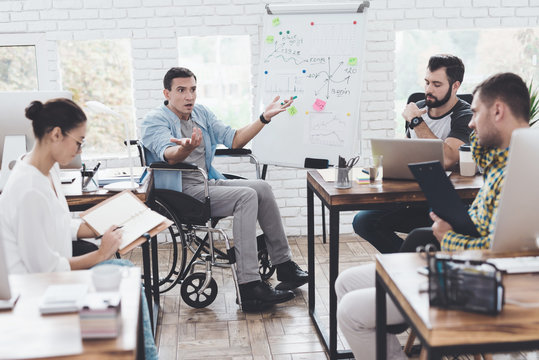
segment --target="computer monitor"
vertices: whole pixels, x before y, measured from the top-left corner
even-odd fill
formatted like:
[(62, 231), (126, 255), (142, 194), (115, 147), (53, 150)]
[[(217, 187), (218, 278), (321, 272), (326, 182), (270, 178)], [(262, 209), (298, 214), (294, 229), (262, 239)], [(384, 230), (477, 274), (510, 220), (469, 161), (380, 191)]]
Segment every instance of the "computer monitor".
[[(5, 136), (10, 135), (24, 135), (26, 139), (26, 151), (31, 150), (35, 141), (31, 121), (25, 117), (25, 109), (32, 101), (37, 100), (43, 102), (55, 98), (65, 98), (72, 99), (72, 94), (68, 91), (27, 91), (23, 92), (0, 92), (0, 168), (2, 168), (2, 157), (3, 153)], [(77, 156), (68, 168), (80, 168), (80, 156)]]

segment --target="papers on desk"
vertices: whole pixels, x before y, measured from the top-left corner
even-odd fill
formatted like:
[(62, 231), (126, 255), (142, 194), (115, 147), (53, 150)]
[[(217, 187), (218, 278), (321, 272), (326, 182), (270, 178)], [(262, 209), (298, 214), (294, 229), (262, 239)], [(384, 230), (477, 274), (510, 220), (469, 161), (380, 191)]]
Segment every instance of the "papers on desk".
[[(354, 167), (351, 171), (350, 179), (355, 181), (360, 184), (369, 184), (369, 178), (368, 169), (366, 174), (364, 168), (358, 167)], [(335, 182), (335, 168), (331, 167), (326, 169), (318, 169), (318, 171), (322, 177), (326, 182)]]
[(87, 294), (84, 300), (79, 314), (80, 318), (81, 334), (83, 339), (94, 338), (113, 338), (118, 336), (121, 326), (121, 298), (119, 292), (98, 292)]
[(64, 284), (60, 285), (50, 285), (43, 296), (39, 305), (40, 314), (68, 313), (66, 312), (78, 312), (82, 305), (82, 302), (88, 290), (88, 285), (84, 284)]
[[(130, 171), (129, 166), (125, 168), (117, 168), (103, 169), (99, 171), (98, 176), (98, 180), (99, 186), (107, 185), (111, 183), (117, 182), (128, 181), (130, 180)], [(133, 172), (134, 182), (139, 184), (143, 183), (147, 176), (148, 172), (146, 167), (133, 167)]]

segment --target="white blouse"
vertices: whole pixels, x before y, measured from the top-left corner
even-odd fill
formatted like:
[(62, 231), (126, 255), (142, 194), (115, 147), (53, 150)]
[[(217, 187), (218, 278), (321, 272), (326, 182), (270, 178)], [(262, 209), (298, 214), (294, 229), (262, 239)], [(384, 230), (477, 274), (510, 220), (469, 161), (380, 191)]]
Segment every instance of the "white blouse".
[[(29, 163), (19, 159), (13, 169), (0, 197), (0, 238), (3, 242), (5, 250), (8, 273), (24, 273), (69, 271), (70, 267), (68, 259), (72, 257), (72, 240), (76, 240), (76, 235), (81, 223), (80, 219), (73, 219), (70, 214), (66, 200), (61, 188), (58, 163), (54, 165), (50, 172), (50, 179)], [(54, 188), (51, 186), (51, 178)]]

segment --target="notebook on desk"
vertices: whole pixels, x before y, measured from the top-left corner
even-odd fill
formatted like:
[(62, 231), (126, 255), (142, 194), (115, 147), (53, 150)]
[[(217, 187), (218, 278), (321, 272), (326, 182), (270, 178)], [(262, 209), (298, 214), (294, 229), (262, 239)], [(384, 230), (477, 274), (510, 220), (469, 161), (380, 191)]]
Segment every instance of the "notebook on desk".
[(415, 163), (429, 161), (439, 161), (443, 166), (443, 141), (439, 139), (401, 139), (379, 138), (371, 140), (372, 155), (383, 155), (383, 179), (402, 179), (413, 180), (414, 177), (408, 167), (408, 163)]

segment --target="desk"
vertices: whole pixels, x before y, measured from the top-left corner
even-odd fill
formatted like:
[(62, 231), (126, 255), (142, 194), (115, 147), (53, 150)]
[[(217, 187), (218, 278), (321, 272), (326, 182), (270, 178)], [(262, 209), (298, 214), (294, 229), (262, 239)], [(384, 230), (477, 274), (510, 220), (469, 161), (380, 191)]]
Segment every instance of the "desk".
[(128, 275), (122, 281), (120, 289), (122, 300), (122, 309), (121, 314), (122, 328), (119, 336), (114, 339), (102, 339), (82, 340), (78, 313), (59, 314), (43, 316), (39, 314), (38, 305), (47, 287), (52, 284), (63, 284), (86, 283), (91, 284), (91, 270), (50, 273), (15, 275), (9, 275), (12, 290), (20, 293), (20, 297), (12, 310), (0, 312), (0, 358), (41, 358), (63, 356), (62, 359), (85, 359), (89, 358), (110, 359), (127, 359), (144, 358), (144, 352), (142, 338), (142, 332), (140, 294), (140, 268), (126, 268)]
[[(353, 356), (349, 350), (343, 351), (337, 351), (337, 321), (336, 317), (337, 301), (334, 285), (338, 275), (339, 257), (339, 213), (343, 211), (388, 208), (398, 203), (420, 203), (426, 200), (416, 181), (384, 180), (380, 187), (375, 187), (368, 184), (358, 184), (354, 181), (350, 189), (335, 189), (333, 182), (325, 182), (316, 169), (307, 172), (308, 263), (309, 279), (308, 288), (309, 312), (317, 330), (331, 359), (348, 358)], [(315, 311), (315, 270), (314, 261), (315, 257), (314, 234), (314, 193), (320, 199), (322, 203), (329, 211), (329, 337)], [(483, 182), (481, 175), (473, 177), (462, 177), (455, 173), (450, 177), (461, 198), (465, 200), (470, 200), (474, 199)]]
[[(114, 192), (110, 192), (101, 188), (99, 190), (91, 192), (82, 192), (81, 176), (79, 171), (74, 171), (73, 175), (76, 179), (70, 184), (62, 184), (62, 188), (71, 211), (83, 211), (97, 204), (115, 194)], [(145, 203), (147, 199), (147, 193), (150, 181), (144, 181), (142, 185), (138, 189), (133, 192)]]
[[(441, 355), (504, 352), (539, 349), (539, 307), (527, 308), (505, 303), (502, 313), (496, 316), (484, 315), (474, 313), (430, 307), (427, 293), (419, 291), (419, 287), (427, 283), (428, 277), (417, 274), (417, 268), (426, 264), (424, 257), (416, 253), (391, 254), (377, 255), (376, 266), (376, 295), (377, 359), (386, 359), (386, 290), (400, 311), (419, 337), (430, 359), (440, 359)], [(522, 302), (535, 304), (539, 295), (539, 290), (536, 285), (537, 281), (537, 274), (504, 275), (505, 298)], [(510, 254), (498, 255), (496, 256), (507, 256)], [(483, 253), (488, 257), (488, 251)]]
[[(145, 294), (148, 302), (150, 317), (152, 320), (152, 329), (155, 335), (160, 302), (157, 241), (156, 236), (150, 241), (142, 241), (138, 240), (118, 252), (122, 255), (130, 251), (134, 248), (140, 245), (142, 247), (143, 265), (144, 274), (151, 274), (152, 276), (144, 276), (144, 284)], [(62, 189), (65, 195), (70, 211), (82, 211), (87, 209), (116, 194), (115, 192), (110, 192), (101, 188), (99, 190), (91, 192), (82, 192), (80, 171), (76, 171), (72, 173), (75, 178), (74, 182), (70, 184), (62, 184)], [(148, 175), (148, 181), (145, 181), (138, 189), (134, 191), (135, 195), (144, 202), (146, 202), (148, 190), (151, 185), (152, 177)], [(153, 283), (150, 279), (153, 278)]]

